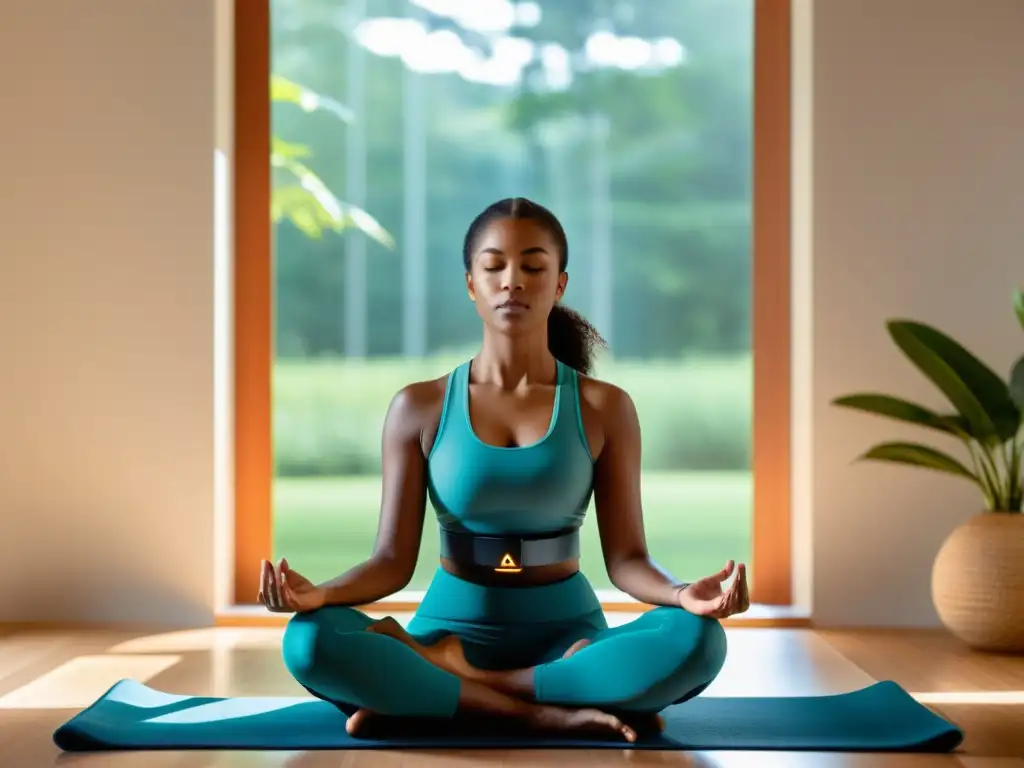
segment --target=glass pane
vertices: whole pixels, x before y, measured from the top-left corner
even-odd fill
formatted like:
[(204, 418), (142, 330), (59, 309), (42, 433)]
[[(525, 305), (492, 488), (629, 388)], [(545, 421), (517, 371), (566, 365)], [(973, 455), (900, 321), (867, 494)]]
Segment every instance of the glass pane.
[[(753, 0), (650, 0), (510, 2), (506, 0), (275, 0), (272, 23), (275, 254), (274, 485), (274, 553), (317, 582), (357, 565), (371, 553), (379, 514), (381, 426), (389, 400), (407, 382), (441, 376), (474, 354), (480, 341), (480, 320), (466, 298), (460, 253), (465, 228), (480, 209), (503, 196), (527, 196), (553, 209), (567, 229), (570, 246), (568, 304), (587, 315), (611, 343), (596, 374), (627, 389), (638, 407), (643, 431), (643, 489), (647, 538), (655, 560), (679, 579), (693, 579), (717, 570), (728, 557), (750, 562), (752, 522), (751, 218)], [(412, 590), (425, 589), (437, 563), (437, 529), (430, 506)], [(585, 528), (583, 567), (596, 588), (608, 589), (592, 508)]]

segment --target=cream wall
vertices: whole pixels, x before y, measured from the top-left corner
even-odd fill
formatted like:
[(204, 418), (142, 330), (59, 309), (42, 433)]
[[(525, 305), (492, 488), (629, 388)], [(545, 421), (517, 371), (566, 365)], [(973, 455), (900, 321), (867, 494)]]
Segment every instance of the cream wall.
[(1024, 283), (1024, 91), (1024, 4), (1018, 0), (818, 0), (813, 6), (813, 230), (809, 234), (813, 266), (810, 316), (812, 425), (802, 481), (813, 513), (813, 619), (821, 624), (934, 624), (937, 620), (930, 602), (929, 581), (931, 561), (949, 531), (979, 508), (980, 495), (965, 483), (915, 469), (850, 464), (850, 460), (876, 441), (901, 437), (929, 441), (934, 437), (828, 406), (829, 399), (854, 390), (878, 389), (939, 406), (943, 401), (893, 346), (883, 326), (887, 317), (904, 316), (939, 325), (1005, 374), (1024, 348), (1024, 338), (1012, 315), (1010, 286)]
[[(90, 0), (88, 14), (76, 0), (39, 0), (5, 8), (0, 45), (7, 97), (27, 118), (0, 121), (0, 142), (9, 152), (0, 181), (0, 361), (0, 580), (0, 620), (46, 619), (204, 624), (213, 616), (216, 539), (229, 533), (215, 525), (215, 509), (229, 504), (219, 447), (215, 347), (226, 331), (213, 306), (227, 274), (213, 256), (227, 239), (215, 226), (214, 148), (224, 141), (215, 107), (217, 6), (207, 0), (143, 3), (132, 0)], [(813, 78), (797, 75), (796, 314), (796, 542), (814, 541), (813, 557), (802, 557), (797, 588), (814, 602), (814, 619), (831, 624), (933, 624), (927, 585), (929, 563), (944, 535), (976, 508), (976, 495), (961, 484), (911, 470), (848, 465), (858, 450), (900, 431), (828, 407), (828, 398), (853, 389), (882, 388), (934, 403), (935, 397), (890, 346), (881, 323), (898, 313), (942, 324), (1003, 370), (1023, 344), (1005, 302), (1011, 282), (1023, 282), (1024, 103), (1014, 97), (1024, 89), (1024, 5), (1014, 0), (895, 0), (817, 2), (797, 1), (815, 46), (797, 51), (798, 61), (814, 61)]]
[(4, 74), (4, 115), (0, 122), (0, 142), (5, 154), (0, 180), (0, 354), (0, 562), (0, 620), (136, 621), (197, 624), (211, 621), (213, 598), (214, 429), (213, 331), (214, 5), (211, 1), (39, 0), (5, 4), (0, 25), (0, 68)]

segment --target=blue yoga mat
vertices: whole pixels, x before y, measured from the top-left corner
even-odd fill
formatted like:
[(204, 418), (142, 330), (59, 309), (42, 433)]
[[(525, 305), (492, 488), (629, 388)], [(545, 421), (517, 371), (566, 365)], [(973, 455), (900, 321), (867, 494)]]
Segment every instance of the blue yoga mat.
[(570, 738), (554, 735), (488, 732), (477, 728), (471, 737), (464, 723), (458, 731), (446, 732), (445, 721), (398, 728), (386, 739), (354, 739), (345, 732), (346, 716), (333, 705), (314, 698), (254, 697), (223, 698), (175, 695), (155, 690), (133, 680), (121, 680), (90, 706), (56, 730), (53, 739), (65, 751), (185, 749), (305, 750), (320, 749), (501, 748), (595, 748), (671, 750), (769, 750), (950, 752), (964, 739), (961, 730), (922, 705), (894, 682), (884, 681), (853, 692), (816, 697), (742, 698), (699, 697), (664, 710), (665, 728), (662, 734), (645, 736), (632, 744), (614, 738)]

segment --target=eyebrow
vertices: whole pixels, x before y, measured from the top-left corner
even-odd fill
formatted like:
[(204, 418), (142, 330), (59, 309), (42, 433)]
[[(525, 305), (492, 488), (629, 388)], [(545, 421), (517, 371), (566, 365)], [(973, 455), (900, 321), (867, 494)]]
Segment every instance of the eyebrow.
[[(537, 253), (542, 253), (547, 254), (548, 252), (543, 247), (535, 246), (523, 250), (519, 253), (522, 255), (527, 255)], [(481, 249), (481, 253), (488, 253), (501, 256), (505, 255), (503, 251), (499, 249), (491, 247)]]

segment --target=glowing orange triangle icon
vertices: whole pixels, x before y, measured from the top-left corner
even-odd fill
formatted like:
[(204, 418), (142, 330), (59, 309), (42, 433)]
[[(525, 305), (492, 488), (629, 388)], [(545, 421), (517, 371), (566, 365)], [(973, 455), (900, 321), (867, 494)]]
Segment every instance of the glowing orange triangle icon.
[(506, 553), (501, 560), (499, 567), (493, 569), (497, 572), (506, 573), (517, 573), (522, 570), (516, 563), (514, 559), (510, 553)]

